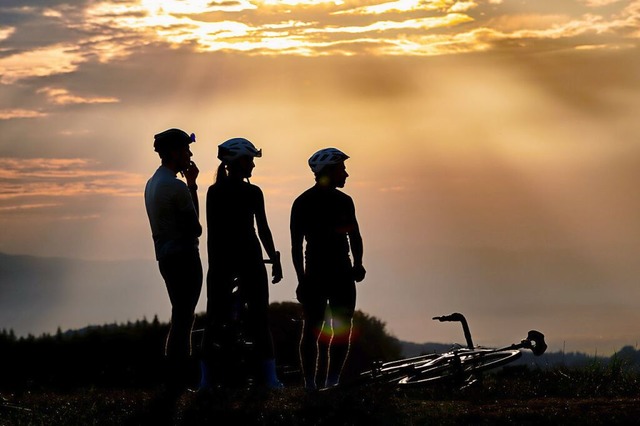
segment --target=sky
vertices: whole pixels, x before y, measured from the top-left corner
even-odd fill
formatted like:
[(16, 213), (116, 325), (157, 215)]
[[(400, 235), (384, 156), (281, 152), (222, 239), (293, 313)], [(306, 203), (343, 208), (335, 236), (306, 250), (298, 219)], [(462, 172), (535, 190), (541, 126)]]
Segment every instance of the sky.
[[(155, 256), (143, 202), (144, 184), (160, 163), (152, 148), (154, 134), (174, 126), (197, 134), (193, 158), (201, 170), (199, 194), (202, 206), (217, 165), (216, 146), (230, 137), (247, 137), (263, 150), (252, 179), (265, 193), (268, 218), (284, 263), (285, 280), (271, 289), (271, 301), (294, 301), (296, 281), (291, 264), (288, 224), (292, 200), (314, 183), (306, 159), (319, 148), (334, 146), (349, 154), (346, 192), (353, 197), (365, 245), (366, 280), (358, 285), (358, 308), (385, 321), (389, 331), (401, 339), (415, 341), (462, 341), (458, 327), (432, 322), (431, 317), (458, 311), (467, 315), (477, 344), (497, 345), (519, 341), (532, 327), (546, 334), (551, 350), (611, 353), (625, 345), (636, 346), (640, 336), (640, 194), (636, 188), (640, 177), (640, 1), (628, 0), (360, 0), (356, 1), (292, 0), (161, 0), (2, 0), (0, 12), (0, 253), (103, 261), (149, 261)], [(157, 271), (136, 295), (157, 304), (159, 317), (169, 319), (168, 301)], [(114, 293), (109, 319), (137, 319), (122, 307)], [(200, 242), (206, 270), (206, 239)], [(204, 291), (198, 308), (204, 310)]]

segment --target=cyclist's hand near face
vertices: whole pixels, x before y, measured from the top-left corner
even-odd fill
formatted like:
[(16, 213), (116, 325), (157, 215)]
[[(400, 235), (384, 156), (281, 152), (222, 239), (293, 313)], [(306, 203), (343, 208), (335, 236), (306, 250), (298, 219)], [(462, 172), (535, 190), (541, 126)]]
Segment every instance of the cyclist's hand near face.
[(196, 181), (199, 173), (199, 169), (193, 161), (191, 161), (187, 169), (182, 172), (187, 182), (187, 185), (192, 186), (196, 184)]
[(356, 282), (360, 282), (364, 280), (366, 273), (366, 272), (365, 268), (361, 265), (357, 265), (353, 267), (353, 277)]

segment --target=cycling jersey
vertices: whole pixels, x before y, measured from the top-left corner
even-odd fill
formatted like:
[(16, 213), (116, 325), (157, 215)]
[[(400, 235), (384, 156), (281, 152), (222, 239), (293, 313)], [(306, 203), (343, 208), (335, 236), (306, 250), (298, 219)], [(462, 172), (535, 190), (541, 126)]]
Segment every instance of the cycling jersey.
[(256, 212), (264, 209), (264, 199), (261, 188), (243, 181), (226, 179), (211, 186), (208, 191), (206, 203), (207, 207), (207, 214), (208, 238), (207, 242), (209, 261), (209, 265), (226, 265), (230, 267), (244, 265), (249, 261), (257, 259), (262, 263), (262, 250), (255, 230), (254, 223)]
[(150, 223), (154, 244), (156, 259), (160, 260), (170, 255), (185, 252), (197, 252), (198, 246), (198, 237), (203, 233), (189, 189), (184, 182), (176, 178), (175, 172), (165, 166), (160, 166), (147, 183), (145, 189), (145, 202), (147, 213)]
[(349, 256), (349, 246), (348, 235), (358, 227), (355, 215), (355, 207), (351, 197), (336, 189), (314, 186), (306, 191), (297, 198), (292, 206), (290, 227), (293, 233), (302, 233), (306, 241), (305, 256), (305, 274), (320, 274), (327, 273), (327, 268), (337, 272), (347, 273), (351, 268), (351, 262)]

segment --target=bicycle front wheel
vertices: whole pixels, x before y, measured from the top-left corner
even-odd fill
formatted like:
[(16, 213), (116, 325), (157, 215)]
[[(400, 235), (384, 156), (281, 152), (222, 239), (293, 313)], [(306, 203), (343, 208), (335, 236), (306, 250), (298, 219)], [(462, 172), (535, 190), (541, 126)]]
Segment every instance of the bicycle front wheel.
[(425, 365), (414, 374), (406, 376), (399, 381), (399, 385), (407, 386), (426, 385), (443, 381), (465, 381), (470, 375), (499, 367), (507, 364), (519, 358), (522, 354), (517, 350), (506, 350), (502, 351), (482, 350), (470, 350), (468, 351), (445, 354), (429, 363)]
[(402, 359), (380, 363), (370, 370), (360, 374), (356, 381), (359, 384), (386, 383), (395, 383), (401, 379), (413, 374), (420, 369), (423, 365), (440, 356), (437, 354), (428, 354), (410, 358)]

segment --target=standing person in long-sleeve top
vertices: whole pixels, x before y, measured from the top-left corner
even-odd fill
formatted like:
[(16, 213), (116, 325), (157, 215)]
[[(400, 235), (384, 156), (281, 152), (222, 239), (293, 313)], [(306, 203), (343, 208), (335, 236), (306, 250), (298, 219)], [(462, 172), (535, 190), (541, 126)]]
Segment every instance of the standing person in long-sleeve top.
[[(177, 396), (186, 387), (188, 378), (188, 366), (192, 355), (191, 332), (195, 316), (194, 311), (201, 292), (203, 274), (198, 245), (198, 239), (203, 232), (199, 220), (199, 207), (196, 181), (200, 171), (191, 159), (192, 155), (189, 146), (195, 139), (195, 135), (173, 128), (154, 135), (154, 148), (161, 160), (160, 166), (146, 184), (144, 198), (154, 243), (155, 253), (159, 268), (167, 289), (171, 304), (171, 324), (165, 347), (165, 356), (168, 362), (168, 369), (165, 379), (166, 390), (169, 396)], [(178, 172), (185, 178), (186, 183), (177, 177)]]

